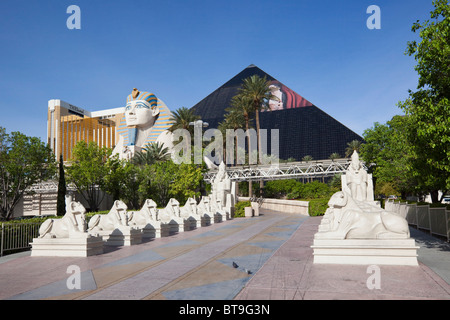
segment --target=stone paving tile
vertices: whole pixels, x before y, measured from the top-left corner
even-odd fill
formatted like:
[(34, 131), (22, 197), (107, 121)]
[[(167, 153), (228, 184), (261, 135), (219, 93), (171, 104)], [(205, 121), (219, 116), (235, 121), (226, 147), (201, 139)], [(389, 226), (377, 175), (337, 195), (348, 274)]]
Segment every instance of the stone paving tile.
[[(236, 219), (149, 241), (130, 247), (108, 248), (104, 254), (85, 258), (65, 258), (31, 257), (23, 254), (14, 259), (0, 260), (0, 299), (141, 299), (164, 300), (180, 299), (205, 300), (213, 299), (224, 300), (232, 299), (243, 300), (276, 300), (369, 299), (374, 300), (397, 299), (450, 299), (450, 287), (445, 280), (450, 273), (446, 262), (450, 257), (449, 247), (440, 245), (425, 237), (420, 238), (423, 247), (419, 250), (420, 267), (381, 266), (381, 290), (369, 290), (366, 283), (368, 276), (366, 266), (313, 265), (311, 243), (321, 218), (269, 213), (259, 217)], [(78, 265), (82, 272), (82, 290), (69, 291), (66, 284), (68, 276), (66, 270), (68, 265)], [(232, 266), (233, 262), (238, 264), (237, 269)], [(245, 269), (251, 270), (250, 275)]]
[[(426, 266), (421, 263), (418, 267), (406, 266), (380, 266), (381, 278), (381, 289), (369, 289), (367, 285), (368, 276), (367, 266), (351, 265), (329, 265), (313, 264), (311, 244), (313, 237), (321, 218), (309, 218), (294, 234), (249, 281), (244, 289), (235, 297), (239, 300), (297, 299), (307, 300), (352, 299), (388, 300), (395, 299), (450, 299), (450, 287), (440, 278)], [(295, 295), (291, 294), (296, 290)]]
[[(238, 231), (214, 242), (206, 244), (186, 253), (169, 260), (147, 271), (142, 272), (134, 276), (86, 297), (86, 299), (115, 299), (119, 297), (122, 299), (142, 299), (156, 292), (167, 284), (178, 279), (196, 268), (200, 267), (210, 259), (237, 244), (248, 239), (257, 234), (262, 230), (266, 228), (282, 217), (273, 217), (271, 218), (255, 220), (255, 224), (250, 224), (247, 228)], [(133, 287), (133, 291), (128, 289)]]

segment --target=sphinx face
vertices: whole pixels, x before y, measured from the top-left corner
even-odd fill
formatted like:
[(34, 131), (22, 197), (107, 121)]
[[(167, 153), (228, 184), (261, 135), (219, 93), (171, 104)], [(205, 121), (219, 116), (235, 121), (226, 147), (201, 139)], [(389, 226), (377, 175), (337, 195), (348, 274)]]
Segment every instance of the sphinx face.
[(126, 105), (125, 110), (125, 117), (127, 125), (128, 126), (144, 127), (149, 125), (153, 125), (155, 119), (159, 112), (159, 109), (157, 108), (152, 109), (149, 103), (145, 101), (141, 100), (134, 100), (136, 101), (131, 101)]

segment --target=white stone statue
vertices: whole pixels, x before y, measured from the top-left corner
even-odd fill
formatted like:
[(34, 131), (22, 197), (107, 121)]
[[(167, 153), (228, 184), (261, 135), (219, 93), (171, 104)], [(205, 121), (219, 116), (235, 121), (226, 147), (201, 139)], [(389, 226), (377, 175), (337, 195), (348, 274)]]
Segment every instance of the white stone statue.
[(191, 227), (197, 228), (202, 226), (202, 218), (200, 212), (199, 212), (196, 200), (193, 198), (188, 198), (188, 199), (183, 207), (181, 207), (181, 216), (185, 219), (189, 220), (191, 223)]
[(48, 219), (44, 221), (41, 225), (39, 229), (39, 238), (75, 238), (88, 237), (86, 231), (85, 214), (86, 210), (83, 205), (79, 202), (72, 201), (66, 205), (66, 214), (60, 219)]
[(159, 220), (159, 211), (157, 208), (157, 204), (151, 199), (146, 199), (140, 211), (135, 212), (131, 211), (128, 212), (128, 224), (131, 226), (136, 226), (143, 230), (143, 238), (159, 238), (162, 236), (166, 235), (166, 225)]
[(161, 222), (171, 225), (171, 231), (184, 232), (185, 226), (185, 219), (181, 215), (181, 211), (178, 200), (171, 198), (165, 208), (160, 211), (159, 216)]
[(203, 221), (204, 221), (203, 224), (214, 224), (214, 213), (211, 207), (211, 201), (210, 196), (202, 196), (201, 200), (197, 206), (197, 210), (201, 216)]
[[(151, 132), (159, 113), (158, 100), (154, 94), (149, 92), (141, 92), (135, 88), (128, 97), (126, 106), (124, 111), (126, 123), (128, 128), (128, 140), (126, 144), (121, 134), (119, 140), (114, 149), (112, 154), (119, 154), (119, 159), (130, 159), (146, 145), (148, 137)], [(158, 137), (156, 142), (161, 144), (168, 148), (170, 152), (172, 152), (173, 146), (172, 140), (174, 135), (165, 129)]]
[(144, 225), (148, 223), (157, 222), (158, 220), (158, 214), (157, 204), (151, 199), (146, 199), (146, 200), (140, 211), (132, 212), (134, 211), (129, 211), (128, 214), (128, 224), (131, 225)]
[(211, 201), (210, 203), (211, 213), (214, 215), (216, 222), (226, 221), (229, 217), (227, 212), (224, 207), (221, 199), (217, 199), (213, 193), (210, 197)]
[[(345, 175), (345, 182), (342, 189), (349, 191), (352, 197), (357, 200), (362, 201), (369, 200), (368, 195), (368, 190), (372, 187), (372, 183), (369, 184), (369, 175), (363, 167), (361, 162), (360, 162), (358, 154), (355, 149), (352, 155), (350, 165)], [(373, 202), (373, 198), (369, 199)]]
[(381, 208), (373, 201), (372, 184), (371, 178), (363, 168), (355, 151), (352, 157), (352, 162), (343, 179), (343, 190), (334, 194), (330, 199), (328, 203), (329, 207), (324, 216), (314, 239), (404, 239), (409, 238), (409, 229), (407, 220), (393, 212), (389, 212)]
[(116, 200), (113, 205), (108, 214), (105, 215), (99, 214), (94, 215), (90, 220), (88, 226), (88, 231), (96, 231), (105, 230), (103, 231), (111, 230), (111, 231), (117, 228), (124, 226), (128, 226), (127, 208), (126, 204), (122, 201)]
[(212, 183), (212, 192), (211, 190), (212, 198), (215, 199), (221, 202), (222, 206), (226, 206), (227, 196), (231, 191), (231, 179), (227, 176), (226, 169), (224, 162), (221, 162), (220, 166), (219, 164), (219, 169)]
[(315, 239), (405, 239), (409, 238), (409, 229), (407, 221), (402, 217), (392, 212), (387, 211), (370, 203), (358, 201), (345, 192), (341, 191), (334, 194), (329, 201), (329, 207), (326, 212), (319, 227), (319, 232), (315, 234)]

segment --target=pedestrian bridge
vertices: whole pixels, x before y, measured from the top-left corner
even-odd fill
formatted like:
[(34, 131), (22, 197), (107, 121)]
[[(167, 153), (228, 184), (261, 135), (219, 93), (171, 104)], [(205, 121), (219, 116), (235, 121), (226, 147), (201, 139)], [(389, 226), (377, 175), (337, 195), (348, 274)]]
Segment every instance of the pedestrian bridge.
[[(227, 167), (226, 171), (229, 178), (233, 181), (239, 182), (242, 181), (262, 181), (288, 179), (297, 179), (304, 178), (309, 179), (331, 177), (337, 174), (345, 172), (350, 164), (352, 160), (345, 158), (331, 160), (329, 159), (323, 160), (296, 162), (282, 163), (271, 165), (251, 165)], [(213, 180), (217, 172), (217, 168), (204, 174), (204, 180), (209, 183)], [(365, 169), (367, 169), (364, 164), (363, 165)]]

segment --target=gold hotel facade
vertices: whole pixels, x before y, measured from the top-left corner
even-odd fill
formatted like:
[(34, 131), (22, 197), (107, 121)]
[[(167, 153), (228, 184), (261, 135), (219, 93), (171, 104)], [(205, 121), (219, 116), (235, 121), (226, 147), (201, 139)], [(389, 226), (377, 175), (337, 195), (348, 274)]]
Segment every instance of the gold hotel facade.
[(61, 153), (64, 161), (70, 160), (72, 156), (72, 150), (78, 141), (95, 142), (101, 147), (113, 148), (118, 140), (117, 125), (123, 117), (123, 108), (119, 108), (90, 112), (61, 100), (54, 99), (48, 102), (47, 140), (54, 153), (58, 160)]
[[(124, 107), (122, 107), (91, 112), (61, 100), (56, 99), (48, 100), (47, 141), (54, 153), (57, 160), (62, 153), (64, 162), (72, 159), (72, 150), (78, 141), (95, 142), (101, 147), (114, 148), (119, 139), (120, 134), (125, 137), (127, 130), (124, 113)], [(170, 119), (171, 113), (165, 104), (158, 98), (158, 105), (160, 112), (157, 120), (147, 141), (149, 143), (156, 141), (159, 134), (170, 127), (171, 123)]]

